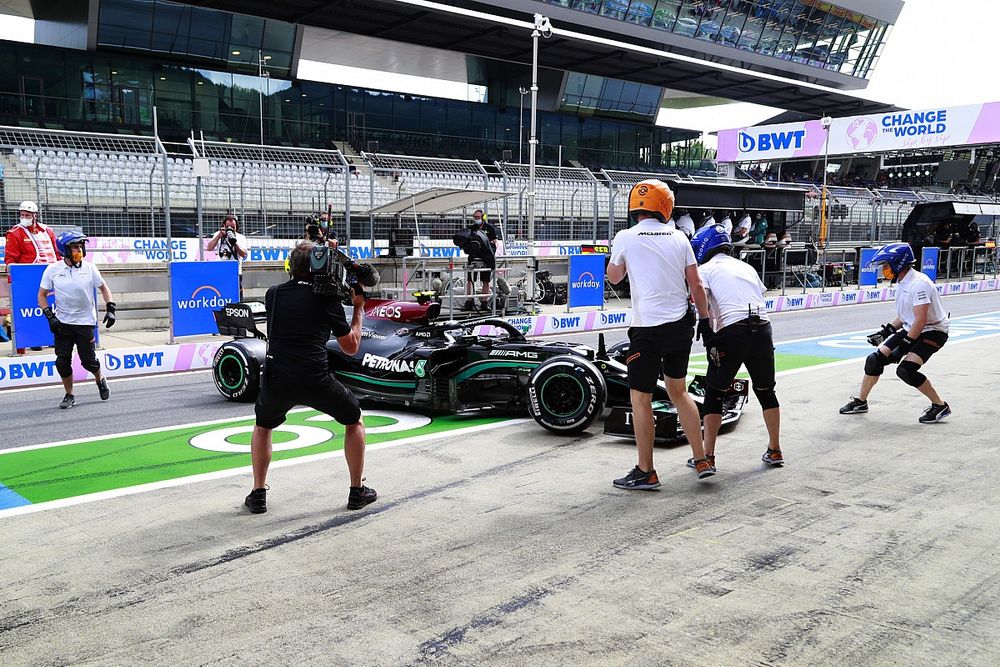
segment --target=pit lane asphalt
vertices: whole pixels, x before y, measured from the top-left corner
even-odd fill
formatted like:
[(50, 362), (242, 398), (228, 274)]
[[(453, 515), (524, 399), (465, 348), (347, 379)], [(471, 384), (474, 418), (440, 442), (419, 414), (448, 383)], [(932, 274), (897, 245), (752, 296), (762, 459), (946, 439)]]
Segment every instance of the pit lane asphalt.
[[(228, 402), (217, 393), (208, 370), (110, 381), (111, 397), (106, 403), (100, 401), (96, 387), (92, 381), (77, 384), (74, 391), (78, 404), (67, 412), (56, 408), (63, 395), (61, 387), (0, 391), (1, 418), (0, 429), (0, 449), (220, 419), (253, 415), (253, 405)], [(875, 330), (883, 323), (894, 318), (894, 306), (890, 302), (771, 314), (776, 342), (867, 329)], [(956, 295), (944, 298), (945, 309), (954, 317), (1000, 310), (1000, 292)], [(547, 337), (542, 340), (558, 339), (596, 346), (598, 337), (595, 332)], [(624, 329), (605, 332), (608, 346), (627, 337)]]
[[(576, 439), (553, 436), (530, 424), (368, 453), (367, 475), (381, 499), (359, 513), (345, 511), (346, 475), (342, 459), (278, 468), (271, 473), (268, 514), (251, 517), (239, 506), (250, 483), (249, 474), (0, 519), (0, 567), (4, 573), (0, 607), (0, 664), (11, 664), (620, 665), (1000, 665), (1000, 539), (1000, 445), (996, 437), (996, 337), (949, 346), (928, 373), (956, 410), (949, 422), (927, 427), (915, 422), (926, 401), (890, 374), (877, 386), (868, 415), (839, 416), (835, 409), (857, 385), (861, 371), (856, 363), (814, 369), (782, 379), (785, 469), (766, 470), (759, 461), (765, 439), (759, 411), (753, 403), (736, 430), (719, 441), (719, 476), (699, 483), (685, 466), (686, 447), (657, 449), (656, 462), (664, 487), (654, 493), (616, 491), (609, 481), (635, 464), (635, 446), (592, 431)], [(870, 318), (853, 306), (834, 312), (844, 329), (866, 329), (886, 318), (874, 305)], [(210, 409), (208, 376), (183, 389)], [(974, 312), (995, 312), (996, 300), (982, 299)]]

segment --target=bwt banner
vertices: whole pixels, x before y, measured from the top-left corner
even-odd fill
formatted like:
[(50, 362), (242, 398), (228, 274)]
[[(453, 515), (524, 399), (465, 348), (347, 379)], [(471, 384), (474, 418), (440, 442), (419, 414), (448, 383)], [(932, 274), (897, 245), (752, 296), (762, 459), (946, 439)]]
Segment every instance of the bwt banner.
[(878, 250), (874, 248), (865, 248), (861, 250), (860, 261), (859, 287), (873, 286), (877, 285), (878, 277), (878, 266), (870, 265), (870, 262)]
[[(993, 143), (1000, 141), (1000, 101), (981, 104), (835, 118), (829, 130), (829, 155), (869, 153), (918, 148)], [(717, 160), (721, 162), (737, 162), (786, 158), (823, 157), (827, 134), (818, 119), (802, 122), (720, 130), (718, 137)]]
[(571, 255), (569, 261), (568, 286), (568, 307), (597, 306), (604, 306), (605, 255), (584, 255)]
[(940, 249), (936, 247), (924, 247), (922, 251), (920, 269), (920, 271), (930, 278), (932, 281), (936, 281), (937, 275), (937, 269)]
[(180, 336), (214, 333), (218, 330), (212, 313), (227, 303), (239, 302), (239, 288), (236, 262), (221, 261), (219, 262), (194, 262), (174, 263), (170, 265), (170, 275), (172, 294), (172, 302), (171, 306), (174, 336)]
[[(112, 378), (118, 377), (211, 368), (214, 356), (222, 341), (214, 342), (103, 350), (97, 350), (97, 357), (101, 365), (103, 374)], [(0, 389), (27, 386), (59, 383), (60, 379), (55, 367), (55, 355), (49, 354), (14, 358), (0, 358)], [(74, 380), (81, 381), (89, 378), (90, 374), (80, 366), (78, 357), (74, 354), (73, 365)]]

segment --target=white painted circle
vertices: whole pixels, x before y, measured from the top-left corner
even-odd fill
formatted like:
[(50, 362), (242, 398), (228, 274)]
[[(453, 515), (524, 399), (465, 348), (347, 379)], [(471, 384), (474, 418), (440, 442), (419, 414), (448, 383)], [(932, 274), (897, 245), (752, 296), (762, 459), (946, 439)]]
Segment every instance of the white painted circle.
[[(432, 423), (432, 418), (423, 415), (393, 411), (369, 410), (363, 412), (363, 416), (376, 416), (395, 420), (397, 423), (374, 427), (366, 427), (366, 434), (375, 434), (405, 431), (423, 427)], [(309, 418), (305, 421), (326, 422), (334, 421), (329, 415), (322, 413)]]
[[(233, 427), (206, 432), (195, 436), (189, 441), (189, 445), (203, 450), (230, 453), (248, 453), (250, 449), (249, 445), (242, 445), (228, 442), (227, 439), (235, 435), (253, 432), (254, 425)], [(281, 451), (304, 448), (320, 444), (335, 437), (335, 433), (322, 428), (294, 425), (282, 425), (274, 430), (294, 433), (297, 437), (293, 440), (273, 445), (272, 451)]]

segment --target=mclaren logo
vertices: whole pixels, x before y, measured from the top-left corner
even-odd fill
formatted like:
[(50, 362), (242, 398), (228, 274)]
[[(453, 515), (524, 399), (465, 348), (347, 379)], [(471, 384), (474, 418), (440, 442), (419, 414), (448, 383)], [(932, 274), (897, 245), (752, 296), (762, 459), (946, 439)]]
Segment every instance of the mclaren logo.
[(490, 352), (489, 356), (494, 357), (505, 357), (523, 359), (538, 359), (538, 353), (536, 352), (515, 350), (494, 350)]
[(649, 190), (648, 186), (643, 184), (644, 185), (639, 185), (637, 189), (637, 193), (638, 195), (643, 197), (647, 195), (649, 191)]
[(367, 353), (363, 356), (362, 365), (373, 370), (382, 371), (388, 371), (394, 373), (410, 373), (414, 372), (414, 362), (412, 361), (390, 359), (380, 356)]

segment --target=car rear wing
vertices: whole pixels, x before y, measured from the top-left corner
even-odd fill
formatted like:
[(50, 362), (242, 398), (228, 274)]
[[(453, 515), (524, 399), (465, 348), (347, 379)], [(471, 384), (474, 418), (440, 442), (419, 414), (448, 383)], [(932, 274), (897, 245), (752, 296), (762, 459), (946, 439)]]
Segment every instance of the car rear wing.
[(236, 338), (247, 338), (252, 337), (264, 340), (268, 339), (257, 327), (257, 322), (266, 322), (266, 310), (263, 303), (255, 302), (241, 302), (228, 304), (213, 313), (219, 333), (226, 336), (232, 336)]

